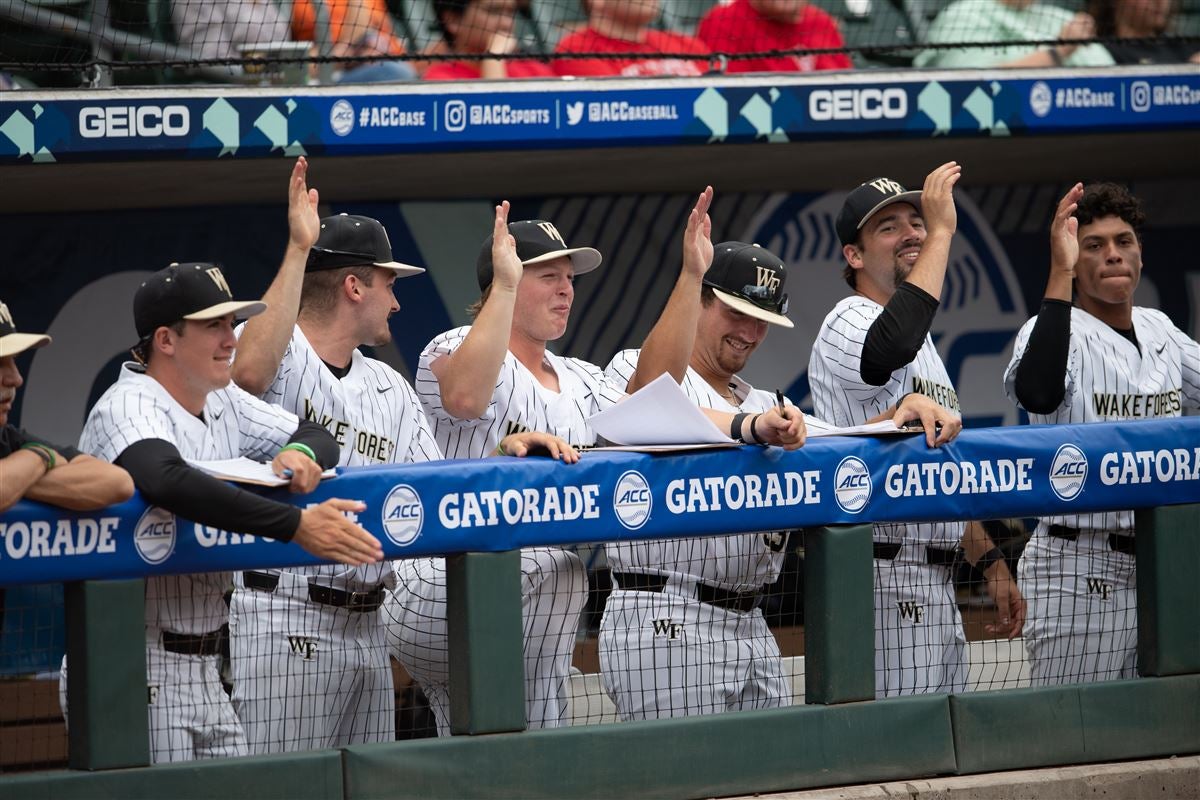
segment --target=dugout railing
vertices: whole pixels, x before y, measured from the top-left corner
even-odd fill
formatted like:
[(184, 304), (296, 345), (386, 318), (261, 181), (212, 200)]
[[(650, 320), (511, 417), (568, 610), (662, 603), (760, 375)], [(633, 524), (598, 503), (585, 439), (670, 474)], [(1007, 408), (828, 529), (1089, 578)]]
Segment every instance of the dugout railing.
[[(928, 452), (920, 441), (816, 440), (796, 454), (755, 448), (688, 456), (599, 455), (583, 459), (578, 469), (547, 463), (460, 462), (417, 469), (371, 470), (333, 482), (341, 493), (353, 482), (409, 486), (431, 511), (413, 547), (448, 550), (440, 505), (454, 491), (597, 485), (597, 517), (544, 527), (518, 522), (477, 537), (458, 529), (459, 541), (495, 552), (457, 552), (448, 561), (454, 737), (300, 753), (147, 767), (142, 580), (79, 580), (149, 568), (136, 556), (134, 524), (141, 515), (137, 500), (111, 511), (120, 518), (113, 552), (66, 571), (66, 558), (32, 558), (28, 547), (14, 560), (14, 525), (67, 517), (35, 504), (22, 504), (5, 516), (0, 585), (43, 579), (55, 560), (74, 580), (68, 586), (68, 651), (72, 666), (71, 770), (0, 777), (0, 794), (15, 797), (531, 797), (697, 797), (1200, 752), (1200, 629), (1200, 585), (1193, 577), (1200, 550), (1200, 473), (1196, 418), (1136, 424), (970, 430), (946, 448)], [(517, 545), (597, 540), (595, 528), (609, 526), (618, 539), (707, 533), (729, 520), (714, 511), (652, 514), (641, 530), (625, 530), (615, 518), (613, 490), (630, 469), (644, 475), (660, 510), (668, 509), (671, 482), (712, 476), (812, 474), (808, 487), (824, 499), (787, 507), (738, 511), (742, 519), (794, 520), (797, 525), (931, 516), (1047, 513), (1077, 503), (1080, 510), (1138, 507), (1139, 679), (1094, 684), (873, 700), (871, 533), (867, 524), (825, 528), (805, 537), (807, 705), (779, 710), (530, 732), (523, 730)], [(945, 473), (987, 460), (1022, 460), (1009, 488), (932, 498), (905, 495), (896, 473)], [(281, 548), (263, 542), (189, 551), (183, 534), (161, 571), (261, 566), (281, 560)], [(866, 507), (849, 513), (836, 502), (837, 467), (848, 457), (862, 458), (876, 490)], [(1066, 500), (1055, 491), (1054, 470), (1068, 447), (1089, 465), (1081, 490)], [(382, 525), (368, 518), (366, 527), (386, 539)], [(384, 541), (389, 557), (401, 552), (394, 542)], [(436, 502), (435, 483), (450, 481)], [(386, 507), (385, 493), (375, 492), (372, 500)]]

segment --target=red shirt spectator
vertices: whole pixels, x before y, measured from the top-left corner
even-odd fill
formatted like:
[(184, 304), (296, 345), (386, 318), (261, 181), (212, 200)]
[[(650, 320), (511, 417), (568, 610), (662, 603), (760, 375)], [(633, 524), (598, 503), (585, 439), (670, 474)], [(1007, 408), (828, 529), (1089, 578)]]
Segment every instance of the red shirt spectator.
[[(801, 0), (734, 0), (728, 4), (715, 7), (702, 19), (697, 31), (698, 37), (715, 52), (738, 53), (778, 50), (840, 48), (844, 43), (835, 19), (825, 12)], [(836, 54), (772, 57), (729, 61), (728, 72), (785, 72), (851, 69), (852, 63), (848, 54)]]
[(556, 53), (628, 53), (632, 57), (625, 59), (558, 59), (553, 65), (557, 75), (594, 76), (697, 76), (708, 72), (708, 58), (696, 60), (675, 58), (639, 59), (636, 55), (647, 53), (676, 53), (680, 55), (708, 56), (709, 48), (696, 38), (676, 33), (650, 29), (643, 30), (639, 41), (611, 37), (589, 27), (563, 38), (556, 49)]
[[(423, 74), (425, 80), (455, 80), (478, 79), (483, 77), (480, 61), (445, 61), (433, 63)], [(556, 77), (556, 73), (548, 64), (537, 61), (525, 60), (503, 61), (508, 78), (535, 78)]]

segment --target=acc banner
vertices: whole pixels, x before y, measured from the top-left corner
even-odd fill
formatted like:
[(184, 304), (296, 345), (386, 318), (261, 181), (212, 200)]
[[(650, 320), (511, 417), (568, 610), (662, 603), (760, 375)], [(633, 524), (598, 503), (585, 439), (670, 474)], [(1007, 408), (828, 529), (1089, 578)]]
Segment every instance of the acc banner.
[[(920, 435), (820, 438), (793, 452), (755, 447), (672, 455), (592, 452), (571, 467), (543, 458), (501, 458), (345, 470), (302, 499), (276, 489), (269, 496), (302, 506), (334, 497), (362, 499), (368, 507), (354, 518), (381, 541), (388, 558), (480, 551), (503, 551), (525, 546), (678, 537), (877, 521), (962, 520), (1124, 509), (1200, 502), (1200, 417), (1133, 423), (993, 428), (963, 432), (951, 445), (929, 450)], [(199, 525), (135, 500), (96, 513), (69, 513), (24, 501), (0, 517), (0, 585), (307, 564), (315, 561), (297, 547)]]
[(773, 75), (639, 81), (537, 81), (471, 85), (404, 84), (393, 87), (289, 87), (18, 93), (0, 99), (0, 163), (195, 159), (289, 157), (299, 155), (346, 156), (497, 149), (548, 149), (748, 142), (829, 141), (852, 137), (969, 137), (1109, 131), (1194, 130), (1200, 122), (1200, 77), (1186, 67), (1163, 66), (1157, 74), (1121, 73), (1029, 80), (1009, 71), (908, 72), (886, 79)]

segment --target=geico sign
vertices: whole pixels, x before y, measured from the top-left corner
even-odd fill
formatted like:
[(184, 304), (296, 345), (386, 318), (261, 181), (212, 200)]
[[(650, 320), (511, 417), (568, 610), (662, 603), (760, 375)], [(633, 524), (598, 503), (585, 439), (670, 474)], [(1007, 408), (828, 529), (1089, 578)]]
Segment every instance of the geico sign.
[(815, 121), (847, 120), (866, 119), (900, 119), (905, 117), (907, 112), (907, 94), (902, 88), (893, 87), (885, 89), (873, 88), (855, 89), (818, 90), (812, 92), (809, 97), (809, 115)]
[(181, 105), (147, 106), (114, 106), (102, 107), (92, 106), (81, 108), (79, 115), (79, 132), (83, 138), (113, 138), (179, 136), (188, 135), (190, 128), (190, 113), (187, 107)]

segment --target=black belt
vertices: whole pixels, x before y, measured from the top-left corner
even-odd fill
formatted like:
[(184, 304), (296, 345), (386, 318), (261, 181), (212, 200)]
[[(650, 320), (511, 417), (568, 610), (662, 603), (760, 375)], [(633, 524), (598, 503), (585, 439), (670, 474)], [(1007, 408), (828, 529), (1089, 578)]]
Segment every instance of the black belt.
[(179, 654), (199, 656), (219, 656), (222, 631), (219, 629), (208, 633), (196, 635), (180, 634), (165, 630), (161, 631), (162, 648), (167, 651)]
[[(1136, 557), (1135, 537), (1113, 533), (1107, 536), (1108, 547), (1113, 551)], [(1049, 536), (1069, 541), (1076, 541), (1080, 533), (1079, 529), (1072, 528), (1060, 525), (1049, 525), (1047, 532)]]
[[(373, 612), (380, 608), (384, 599), (384, 587), (380, 585), (367, 592), (350, 592), (310, 583), (308, 587), (308, 598), (314, 602), (337, 607), (356, 612)], [(275, 574), (247, 571), (242, 574), (246, 588), (267, 592), (274, 592), (280, 580), (279, 575)]]
[[(763, 592), (735, 592), (698, 581), (696, 587), (695, 598), (701, 602), (722, 608), (745, 613), (753, 610), (761, 604), (763, 597)], [(655, 574), (613, 572), (612, 576), (620, 589), (662, 593), (668, 582), (667, 576)]]
[[(955, 548), (945, 549), (926, 545), (926, 562), (931, 565), (938, 566), (953, 566), (958, 560), (960, 550)], [(875, 559), (888, 560), (895, 560), (902, 549), (902, 544), (891, 542), (873, 542), (873, 555)]]

